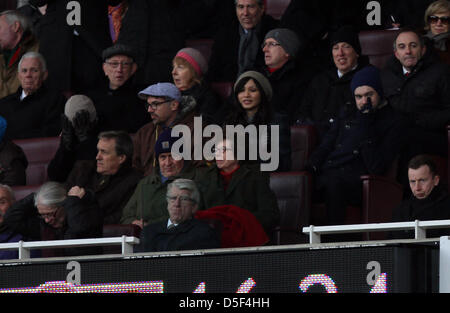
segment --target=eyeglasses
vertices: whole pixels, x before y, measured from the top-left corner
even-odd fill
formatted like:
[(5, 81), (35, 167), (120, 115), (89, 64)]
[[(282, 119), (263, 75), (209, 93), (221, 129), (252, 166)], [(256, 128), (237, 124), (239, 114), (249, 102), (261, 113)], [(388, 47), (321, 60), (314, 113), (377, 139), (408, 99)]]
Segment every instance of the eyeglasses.
[(132, 62), (104, 62), (113, 68), (118, 68), (120, 64), (124, 68), (128, 68), (134, 63)]
[(261, 46), (262, 50), (263, 49), (267, 46), (270, 48), (278, 46), (281, 46), (281, 44), (271, 41), (273, 42), (264, 42)]
[(156, 110), (159, 105), (173, 101), (172, 99), (170, 99), (160, 102), (155, 101), (151, 103), (146, 102), (145, 104), (145, 108), (147, 111), (150, 106), (153, 110)]
[(225, 153), (227, 151), (232, 151), (232, 148), (222, 147), (216, 147), (212, 148), (212, 153), (216, 154), (219, 153)]
[(55, 218), (56, 215), (59, 209), (60, 208), (56, 208), (53, 212), (49, 213), (40, 214), (39, 217), (40, 219), (45, 220), (50, 220), (54, 218)]
[(441, 17), (432, 15), (434, 16), (428, 16), (428, 22), (433, 24), (438, 22), (438, 20), (440, 20), (442, 24), (448, 25), (450, 21), (450, 16), (443, 16)]
[(184, 205), (186, 205), (195, 202), (194, 200), (187, 196), (167, 196), (166, 198), (168, 202), (172, 204), (176, 202), (179, 198), (181, 204)]

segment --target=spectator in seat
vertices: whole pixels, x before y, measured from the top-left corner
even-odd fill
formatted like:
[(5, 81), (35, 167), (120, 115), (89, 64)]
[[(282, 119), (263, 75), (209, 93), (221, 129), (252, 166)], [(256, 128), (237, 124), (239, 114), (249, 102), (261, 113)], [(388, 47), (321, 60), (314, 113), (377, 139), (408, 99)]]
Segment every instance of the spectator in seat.
[(10, 186), (4, 184), (0, 184), (0, 224), (3, 222), (3, 218), (10, 206), (14, 203), (16, 199), (15, 198), (14, 192)]
[(60, 137), (60, 143), (57, 151), (47, 167), (48, 176), (51, 180), (59, 182), (65, 182), (76, 161), (83, 160), (94, 160), (97, 154), (97, 150), (98, 134), (99, 134), (97, 113), (94, 104), (90, 98), (84, 95), (73, 95), (67, 101), (65, 105), (64, 112), (61, 116), (61, 127), (62, 131)]
[(122, 215), (122, 211), (124, 207), (129, 200), (142, 176), (136, 169), (132, 168), (133, 148), (132, 139), (128, 133), (121, 131), (110, 131), (99, 133), (97, 147), (98, 152), (95, 160), (80, 160), (76, 162), (65, 184), (68, 190), (75, 186), (85, 189), (93, 193), (103, 215), (103, 224), (118, 224)]
[[(93, 197), (93, 194), (82, 188), (72, 188), (68, 192), (62, 184), (50, 181), (43, 184), (37, 191), (14, 203), (8, 210), (0, 227), (0, 233), (8, 232), (15, 235), (20, 235), (26, 240), (47, 240), (70, 239), (93, 238), (102, 237), (102, 213)], [(66, 248), (61, 252), (51, 252), (66, 255), (75, 255), (101, 253), (101, 248)]]
[[(392, 222), (408, 222), (418, 220), (424, 221), (427, 220), (435, 220), (450, 219), (450, 198), (446, 189), (439, 184), (440, 178), (436, 169), (436, 165), (431, 157), (427, 155), (418, 155), (411, 159), (408, 165), (408, 176), (411, 192), (411, 196), (403, 201), (393, 212)], [(450, 233), (448, 229), (441, 229), (439, 230), (427, 230), (427, 237), (433, 237), (448, 236)], [(391, 233), (391, 237), (396, 238), (411, 238), (415, 235), (410, 231), (399, 231)]]
[(171, 129), (167, 128), (159, 137), (154, 147), (155, 155), (158, 161), (153, 173), (143, 178), (139, 183), (130, 199), (123, 210), (121, 221), (122, 224), (136, 224), (142, 228), (146, 225), (168, 219), (166, 195), (168, 183), (169, 184), (178, 178), (194, 179), (195, 172), (191, 162), (182, 158), (178, 159), (173, 156), (171, 151), (173, 144), (180, 138), (171, 136)]
[(362, 55), (358, 34), (352, 26), (343, 26), (336, 31), (330, 34), (330, 49), (334, 64), (332, 68), (317, 74), (312, 80), (303, 98), (297, 117), (297, 123), (314, 124), (319, 132), (319, 141), (324, 134), (332, 125), (342, 108), (350, 111), (354, 111), (353, 96), (351, 93), (350, 84), (354, 74), (368, 64), (368, 58)]
[(134, 60), (134, 52), (130, 47), (123, 45), (114, 45), (104, 50), (102, 55), (103, 59), (103, 70), (107, 79), (100, 85), (85, 93), (93, 102), (96, 109), (100, 131), (119, 130), (123, 130), (130, 133), (134, 133), (145, 124), (150, 121), (145, 109), (145, 102), (136, 95), (142, 89), (134, 83), (134, 75), (137, 70), (137, 65)]
[(265, 14), (265, 6), (263, 0), (235, 0), (236, 14), (237, 18), (233, 20), (231, 24), (225, 24), (216, 34), (214, 41), (209, 62), (209, 68), (207, 80), (211, 82), (220, 81), (234, 82), (239, 75), (248, 70), (261, 70), (264, 66), (264, 56), (260, 47), (263, 42), (265, 34), (272, 29), (276, 28), (279, 22), (269, 15)]
[[(216, 143), (215, 148), (215, 164), (208, 167), (197, 169), (196, 181), (202, 197), (202, 203), (201, 207), (207, 211), (214, 207), (226, 205), (233, 205), (252, 214), (252, 222), (257, 223), (263, 230), (267, 236), (271, 235), (274, 228), (279, 222), (280, 214), (276, 197), (272, 190), (270, 189), (268, 172), (264, 172), (260, 171), (259, 165), (250, 165), (238, 160), (239, 150), (243, 147), (237, 145), (237, 138), (228, 137)], [(245, 221), (240, 220), (239, 223), (250, 223), (250, 219)]]
[[(279, 155), (279, 163), (277, 171), (289, 171), (291, 166), (290, 128), (288, 114), (274, 111), (271, 100), (273, 99), (273, 90), (269, 81), (263, 74), (255, 71), (246, 71), (237, 80), (234, 86), (234, 94), (231, 112), (225, 123), (227, 125), (242, 125), (245, 127), (252, 125), (256, 126), (257, 131), (256, 138), (249, 137), (247, 143), (254, 139), (257, 144), (258, 152), (262, 145), (266, 151), (270, 151), (271, 147), (271, 140), (278, 140), (279, 145), (276, 147), (276, 151)], [(271, 126), (278, 126), (279, 131), (278, 138), (272, 138), (272, 131)], [(262, 132), (260, 126), (267, 127), (267, 137)], [(256, 163), (247, 157), (245, 162)], [(265, 162), (258, 158), (257, 163)]]
[(182, 96), (192, 96), (197, 103), (195, 109), (197, 115), (201, 115), (204, 121), (208, 124), (221, 124), (223, 121), (222, 111), (223, 101), (211, 88), (207, 82), (203, 78), (208, 70), (208, 66), (207, 61), (201, 53), (201, 52), (193, 48), (188, 47), (180, 50), (175, 56), (173, 60), (172, 78), (175, 85), (180, 91)]
[(442, 62), (450, 65), (450, 2), (446, 0), (439, 0), (430, 4), (425, 12), (425, 28), (426, 33), (424, 36), (427, 41), (429, 49), (433, 49), (439, 55)]
[(146, 101), (146, 108), (151, 117), (152, 121), (143, 126), (135, 135), (133, 139), (134, 145), (134, 149), (133, 166), (143, 173), (146, 177), (152, 173), (157, 161), (154, 151), (155, 144), (159, 136), (166, 128), (171, 128), (178, 124), (187, 125), (192, 131), (194, 123), (195, 107), (196, 104), (192, 97), (182, 97), (178, 88), (173, 83), (156, 83), (139, 92), (139, 96)]
[(303, 61), (301, 54), (305, 44), (294, 31), (286, 28), (278, 28), (269, 31), (266, 35), (262, 45), (265, 58), (265, 67), (263, 72), (270, 82), (273, 90), (272, 104), (274, 111), (285, 114), (289, 117), (289, 124), (295, 123), (295, 114), (298, 110), (302, 99), (312, 75), (312, 71), (308, 69), (310, 65)]
[(400, 115), (394, 111), (384, 97), (379, 71), (374, 66), (368, 66), (355, 73), (351, 82), (351, 91), (354, 95), (357, 111), (342, 110), (340, 115), (325, 135), (320, 145), (315, 149), (307, 162), (306, 168), (315, 175), (315, 187), (314, 202), (325, 202), (327, 214), (327, 224), (332, 225), (344, 224), (347, 205), (362, 205), (362, 185), (360, 176), (370, 174), (383, 175), (390, 167), (399, 153), (405, 139), (404, 123)]
[(12, 94), (0, 100), (0, 115), (4, 117), (8, 123), (8, 128), (5, 136), (10, 139), (17, 139), (58, 136), (61, 128), (60, 121), (60, 115), (62, 112), (65, 99), (63, 95), (48, 88), (45, 83), (48, 76), (46, 61), (38, 52), (28, 52), (22, 56), (17, 68), (20, 87)]
[(431, 53), (424, 43), (422, 37), (412, 29), (401, 29), (394, 42), (394, 54), (387, 64), (382, 73), (382, 80), (385, 94), (394, 109), (402, 113), (408, 119), (408, 131), (407, 142), (399, 163), (400, 179), (406, 186), (407, 175), (407, 164), (412, 157), (419, 154), (434, 154), (447, 157), (447, 134), (446, 127), (450, 122), (450, 67), (440, 62), (436, 56)]
[(28, 165), (27, 159), (21, 147), (17, 145), (10, 140), (3, 137), (7, 128), (7, 123), (5, 119), (0, 116), (0, 183), (10, 186), (21, 185), (26, 185), (26, 169)]
[(187, 179), (178, 178), (167, 186), (167, 209), (169, 218), (159, 222), (144, 226), (141, 237), (143, 241), (135, 248), (135, 252), (146, 252), (167, 251), (186, 250), (203, 249), (220, 248), (220, 240), (216, 231), (206, 222), (197, 219), (193, 216), (197, 210), (200, 200), (200, 194), (194, 181)]
[(0, 85), (0, 99), (16, 92), (20, 85), (20, 81), (18, 79), (18, 74), (17, 70), (18, 64), (24, 54), (31, 51), (38, 51), (39, 43), (33, 34), (30, 22), (27, 18), (18, 11), (12, 10), (8, 10), (0, 13), (0, 81), (2, 82)]

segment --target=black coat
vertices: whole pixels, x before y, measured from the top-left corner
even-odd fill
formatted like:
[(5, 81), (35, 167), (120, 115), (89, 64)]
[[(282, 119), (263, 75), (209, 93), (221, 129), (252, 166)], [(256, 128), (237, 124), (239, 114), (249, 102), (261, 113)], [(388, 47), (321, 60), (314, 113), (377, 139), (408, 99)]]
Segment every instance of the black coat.
[(324, 137), (319, 147), (314, 150), (307, 163), (307, 167), (314, 169), (318, 175), (326, 175), (327, 171), (342, 170), (343, 175), (354, 178), (359, 181), (361, 175), (368, 174), (376, 174), (380, 175), (384, 174), (391, 165), (399, 153), (404, 140), (405, 128), (405, 124), (401, 116), (392, 109), (389, 105), (386, 105), (372, 113), (364, 114), (359, 111), (350, 114), (343, 112), (342, 116), (336, 121)]
[(206, 223), (197, 219), (193, 218), (171, 229), (167, 229), (167, 220), (145, 226), (143, 229), (141, 237), (142, 239), (141, 244), (136, 247), (134, 252), (146, 252), (169, 251), (204, 249), (220, 248), (221, 244), (217, 231), (213, 229)]
[(441, 63), (430, 53), (426, 53), (419, 61), (416, 66), (408, 77), (404, 76), (401, 64), (394, 56), (390, 59), (381, 74), (384, 92), (385, 95), (393, 107), (395, 109), (407, 115), (413, 126), (417, 126), (424, 129), (433, 131), (444, 132), (446, 125), (450, 123), (450, 68), (448, 65)]
[(39, 90), (20, 101), (20, 96), (22, 92), (22, 87), (15, 93), (0, 100), (0, 115), (6, 119), (8, 124), (5, 137), (11, 139), (15, 139), (57, 136), (61, 132), (60, 117), (64, 109), (65, 99), (63, 95), (50, 89), (43, 85)]
[[(218, 82), (222, 81), (229, 82), (233, 82), (237, 79), (238, 73), (238, 56), (240, 36), (239, 31), (240, 24), (236, 16), (233, 20), (231, 24), (224, 25), (216, 34), (209, 61), (208, 72), (206, 77), (209, 82)], [(265, 36), (269, 31), (277, 27), (278, 23), (274, 18), (269, 15), (263, 15), (260, 25), (260, 32), (256, 35), (261, 45)], [(251, 68), (246, 69), (248, 70), (262, 70), (265, 64), (263, 50), (259, 49), (254, 66)]]
[(143, 89), (133, 84), (131, 77), (124, 85), (115, 90), (111, 90), (106, 82), (101, 86), (86, 93), (93, 101), (97, 114), (99, 124), (98, 125), (99, 131), (119, 130), (123, 130), (129, 133), (135, 133), (137, 130), (150, 121), (150, 116), (145, 109), (145, 101), (138, 97), (138, 92)]
[(114, 175), (101, 175), (96, 172), (96, 161), (90, 161), (82, 160), (76, 162), (66, 182), (67, 191), (74, 186), (79, 186), (84, 188), (93, 192), (101, 210), (103, 211), (104, 224), (118, 224), (122, 215), (122, 211), (135, 189), (142, 176), (140, 172), (133, 168), (128, 163), (122, 165), (118, 172)]
[(28, 165), (27, 159), (22, 149), (17, 145), (11, 141), (7, 140), (3, 140), (0, 144), (0, 183), (5, 184), (10, 186), (21, 185), (26, 185), (26, 169)]
[[(450, 219), (450, 198), (447, 191), (439, 185), (434, 188), (428, 197), (424, 199), (418, 199), (411, 195), (410, 198), (404, 200), (393, 212), (392, 222), (409, 222), (417, 220), (423, 221), (430, 220), (439, 220)], [(438, 229), (436, 230), (427, 230), (427, 237), (431, 238), (450, 235), (450, 229)], [(391, 233), (391, 237), (396, 239), (407, 238), (414, 238), (413, 231), (397, 231)]]
[(354, 101), (350, 86), (353, 77), (355, 73), (367, 65), (368, 59), (360, 56), (358, 65), (356, 69), (347, 73), (340, 78), (338, 76), (336, 66), (315, 76), (308, 87), (304, 96), (296, 117), (298, 123), (311, 123), (316, 126), (321, 136), (329, 129), (332, 123), (340, 113), (341, 110), (355, 111)]

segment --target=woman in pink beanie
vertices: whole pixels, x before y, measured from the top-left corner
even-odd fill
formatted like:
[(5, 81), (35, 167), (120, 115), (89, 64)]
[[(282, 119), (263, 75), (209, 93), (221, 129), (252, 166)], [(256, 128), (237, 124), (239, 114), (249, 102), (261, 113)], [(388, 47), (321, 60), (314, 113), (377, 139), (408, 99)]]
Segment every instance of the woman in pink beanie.
[(223, 105), (223, 101), (218, 94), (213, 91), (210, 87), (203, 79), (204, 74), (208, 71), (207, 59), (196, 49), (188, 47), (178, 51), (172, 62), (173, 66), (172, 73), (173, 82), (181, 92), (182, 96), (192, 96), (196, 102), (196, 113), (202, 116), (204, 122), (208, 124), (221, 124), (221, 117), (218, 113), (221, 109)]

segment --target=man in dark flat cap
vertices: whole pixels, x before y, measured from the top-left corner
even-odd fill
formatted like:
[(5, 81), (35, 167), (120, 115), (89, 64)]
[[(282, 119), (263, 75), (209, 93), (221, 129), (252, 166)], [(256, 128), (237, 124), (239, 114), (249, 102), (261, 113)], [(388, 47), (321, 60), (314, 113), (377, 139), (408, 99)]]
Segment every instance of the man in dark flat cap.
[(129, 46), (117, 44), (104, 50), (102, 54), (103, 62), (102, 66), (106, 79), (101, 86), (97, 86), (86, 93), (93, 101), (97, 112), (100, 131), (119, 130), (123, 130), (130, 133), (134, 133), (150, 120), (145, 108), (145, 102), (138, 97), (138, 93), (142, 88), (138, 87), (134, 82), (134, 77), (138, 67), (135, 61), (134, 51)]

